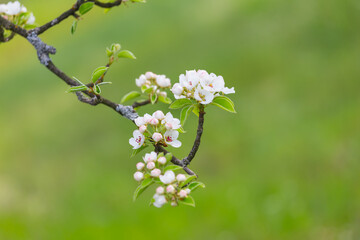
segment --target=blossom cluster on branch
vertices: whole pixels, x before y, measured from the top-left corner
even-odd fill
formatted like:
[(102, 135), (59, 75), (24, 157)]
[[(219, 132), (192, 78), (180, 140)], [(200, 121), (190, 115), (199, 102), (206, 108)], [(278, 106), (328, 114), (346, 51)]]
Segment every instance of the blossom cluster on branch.
[[(137, 126), (129, 142), (133, 149), (132, 158), (148, 147), (153, 147), (154, 151), (149, 151), (142, 157), (142, 161), (137, 163), (134, 178), (139, 184), (134, 193), (134, 200), (145, 190), (152, 185), (157, 185), (151, 203), (156, 207), (161, 207), (168, 202), (172, 207), (181, 204), (195, 206), (195, 201), (190, 194), (196, 189), (206, 186), (197, 180), (198, 176), (187, 167), (195, 156), (199, 148), (204, 126), (205, 109), (210, 105), (218, 107), (229, 112), (235, 113), (234, 103), (226, 95), (235, 92), (234, 88), (225, 87), (225, 82), (222, 76), (202, 70), (191, 70), (179, 76), (179, 81), (172, 86), (169, 78), (164, 75), (147, 72), (135, 80), (136, 85), (141, 91), (134, 90), (124, 95), (119, 104), (102, 97), (102, 86), (112, 82), (104, 82), (105, 77), (113, 63), (121, 59), (136, 59), (135, 55), (128, 50), (123, 50), (120, 44), (116, 43), (105, 49), (108, 60), (106, 64), (95, 68), (87, 82), (81, 81), (75, 77), (71, 78), (54, 65), (49, 55), (56, 53), (56, 49), (43, 42), (38, 35), (48, 30), (72, 15), (75, 19), (71, 27), (71, 33), (74, 34), (81, 16), (92, 10), (94, 6), (102, 7), (107, 10), (126, 2), (145, 2), (141, 0), (115, 0), (103, 2), (96, 0), (77, 0), (72, 7), (53, 20), (39, 27), (32, 26), (35, 22), (35, 17), (22, 5), (18, 1), (0, 5), (0, 42), (8, 42), (17, 34), (27, 39), (37, 51), (38, 58), (43, 65), (70, 86), (67, 93), (75, 93), (79, 101), (95, 106), (101, 104), (111, 108), (124, 117), (132, 121)], [(180, 148), (182, 144), (178, 138), (180, 133), (185, 133), (183, 128), (187, 119), (192, 114), (198, 118), (198, 123), (195, 140), (189, 153), (182, 160), (173, 155), (168, 147)], [(180, 109), (179, 118), (174, 117), (173, 113), (169, 112), (165, 114), (160, 109), (151, 114), (138, 115), (137, 110), (144, 105), (164, 103), (169, 105), (169, 109)], [(141, 98), (130, 105), (121, 105), (126, 102), (133, 101), (137, 98)], [(168, 95), (168, 91), (173, 93), (174, 101)]]

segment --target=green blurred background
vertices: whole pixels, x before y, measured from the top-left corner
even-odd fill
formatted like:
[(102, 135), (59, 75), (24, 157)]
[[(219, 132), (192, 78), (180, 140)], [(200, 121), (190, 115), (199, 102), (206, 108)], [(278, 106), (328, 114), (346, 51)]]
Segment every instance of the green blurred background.
[[(148, 0), (148, 4), (130, 4), (113, 9), (106, 15), (99, 7), (89, 12), (79, 24), (75, 35), (70, 35), (71, 18), (40, 36), (45, 42), (56, 47), (58, 52), (53, 58), (55, 64), (69, 75), (84, 80), (89, 78), (93, 69), (106, 63), (105, 47), (116, 41), (135, 53), (137, 61), (123, 60), (113, 66), (106, 78), (115, 84), (103, 88), (104, 96), (118, 102), (125, 93), (135, 89), (134, 78), (147, 71), (165, 74), (176, 82), (180, 74), (191, 69), (204, 69), (223, 76), (228, 87), (235, 86), (236, 94), (231, 96), (236, 105), (237, 114), (231, 114), (209, 106), (202, 145), (191, 167), (208, 188), (194, 192), (197, 208), (186, 207), (157, 209), (147, 206), (154, 190), (149, 190), (136, 201), (132, 202), (132, 194), (137, 185), (133, 178), (136, 163), (141, 158), (130, 159), (131, 148), (128, 142), (134, 128), (132, 124), (104, 106), (92, 107), (78, 102), (74, 96), (66, 93), (67, 86), (39, 63), (34, 48), (20, 36), (0, 47), (0, 239), (237, 239), (336, 239), (343, 240), (360, 239), (360, 136), (360, 96), (359, 92), (360, 62), (360, 2), (355, 0), (182, 0)], [(44, 24), (72, 6), (74, 1), (22, 0), (26, 7), (35, 14), (38, 24)], [(184, 128), (189, 131), (180, 137), (184, 147), (173, 151), (180, 157), (185, 156), (191, 147), (195, 136), (196, 120), (194, 115)], [(146, 106), (139, 113), (152, 112), (156, 108)], [(162, 110), (167, 111), (164, 104), (159, 105)]]

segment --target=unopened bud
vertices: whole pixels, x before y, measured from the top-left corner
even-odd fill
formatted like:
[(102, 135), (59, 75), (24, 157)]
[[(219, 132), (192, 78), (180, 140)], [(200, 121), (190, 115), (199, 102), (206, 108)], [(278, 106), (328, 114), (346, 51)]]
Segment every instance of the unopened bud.
[(176, 178), (178, 180), (176, 181), (182, 182), (186, 180), (186, 176), (183, 174), (178, 174)]
[(187, 196), (187, 192), (184, 190), (180, 190), (179, 195), (180, 198), (186, 198)]
[(152, 169), (156, 168), (155, 167), (155, 163), (151, 161), (152, 162), (148, 162), (146, 167), (151, 170)]
[(139, 170), (139, 171), (143, 169), (145, 165), (143, 162), (138, 162), (136, 165), (137, 170)]
[(152, 137), (155, 142), (160, 142), (158, 141), (162, 140), (162, 135), (159, 133), (155, 132)]
[(153, 117), (159, 120), (165, 119), (164, 118), (165, 116), (163, 112), (159, 110), (155, 112), (154, 111)]
[(163, 165), (166, 164), (167, 161), (165, 157), (160, 157), (157, 161), (161, 164)]
[(136, 181), (140, 181), (144, 178), (144, 174), (141, 172), (135, 172), (134, 174), (134, 178)]
[(164, 194), (164, 188), (160, 186), (160, 187), (157, 188), (156, 191), (157, 194), (160, 195)]
[(169, 185), (168, 187), (167, 185), (166, 192), (169, 193), (174, 193), (175, 191), (175, 189), (173, 185)]
[(153, 118), (149, 121), (150, 124), (155, 126), (159, 124), (158, 118), (157, 120), (155, 117)]
[(147, 127), (144, 125), (143, 125), (139, 127), (139, 131), (142, 133), (144, 133), (146, 131)]
[(150, 174), (151, 174), (152, 177), (159, 177), (161, 174), (161, 170), (159, 169), (155, 169), (153, 170), (152, 170)]

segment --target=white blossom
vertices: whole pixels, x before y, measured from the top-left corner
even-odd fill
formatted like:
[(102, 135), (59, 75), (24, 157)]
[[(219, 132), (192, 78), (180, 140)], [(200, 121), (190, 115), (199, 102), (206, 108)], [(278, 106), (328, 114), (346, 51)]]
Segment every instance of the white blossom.
[(148, 153), (147, 152), (143, 158), (144, 162), (146, 163), (154, 161), (156, 161), (157, 157), (157, 153), (153, 151), (154, 152)]
[(147, 78), (146, 79), (145, 75), (141, 74), (139, 78), (135, 80), (136, 84), (138, 87), (142, 87), (146, 82)]
[(176, 177), (176, 178), (178, 182), (182, 182), (186, 180), (186, 176), (183, 174), (178, 174)]
[(14, 2), (8, 2), (6, 6), (5, 13), (5, 14), (10, 15), (16, 15), (20, 13), (21, 11), (21, 6), (20, 2), (16, 1)]
[(137, 170), (139, 170), (139, 171), (143, 169), (145, 165), (143, 162), (138, 162), (136, 165)]
[(161, 123), (164, 124), (167, 130), (175, 129), (179, 129), (181, 127), (180, 122), (180, 120), (176, 118), (174, 118), (172, 114), (169, 112), (168, 112), (165, 117), (165, 119), (163, 119)]
[(30, 15), (27, 21), (27, 24), (31, 25), (35, 23), (35, 18), (33, 14), (34, 13), (30, 13)]
[(6, 4), (0, 4), (0, 14), (3, 13), (5, 13), (6, 12), (8, 8)]
[(159, 133), (155, 132), (152, 136), (153, 140), (156, 142), (158, 142), (162, 140), (163, 138), (161, 134), (162, 133)]
[(135, 130), (133, 133), (133, 138), (130, 138), (129, 141), (130, 145), (134, 146), (133, 147), (133, 149), (137, 149), (141, 147), (143, 144), (145, 140), (145, 136), (138, 130)]
[(178, 140), (177, 140), (179, 133), (178, 131), (174, 130), (169, 130), (165, 132), (164, 137), (166, 143), (176, 148), (182, 147), (180, 146), (182, 145), (181, 142)]
[(134, 178), (136, 181), (140, 181), (144, 178), (144, 174), (141, 172), (135, 172), (134, 174)]
[(163, 165), (166, 164), (167, 161), (165, 157), (160, 157), (157, 161), (161, 164)]
[(137, 126), (139, 127), (146, 124), (144, 117), (137, 117), (134, 121)]
[(174, 96), (177, 99), (186, 97), (184, 96), (180, 96), (183, 92), (184, 88), (178, 83), (175, 83), (172, 88), (171, 91), (173, 92)]
[(156, 120), (161, 120), (165, 118), (165, 116), (163, 112), (159, 110), (155, 112), (154, 112), (152, 116), (154, 116), (152, 117), (158, 119)]
[(148, 79), (149, 80), (150, 79), (154, 79), (158, 76), (152, 72), (146, 72), (145, 76), (147, 80)]
[(152, 162), (148, 162), (146, 166), (149, 170), (151, 170), (155, 168), (155, 163), (151, 161)]
[(162, 88), (166, 88), (171, 86), (171, 83), (169, 78), (165, 78), (167, 77), (164, 75), (157, 75), (156, 80), (157, 85)]
[(195, 70), (190, 70), (192, 71), (186, 71), (186, 75), (182, 74), (181, 74), (179, 78), (179, 83), (180, 81), (181, 86), (189, 90), (192, 90), (198, 84), (200, 80), (200, 76), (198, 74)]
[(173, 194), (175, 191), (175, 187), (172, 185), (168, 185), (166, 188), (166, 192), (169, 193)]
[(161, 195), (155, 194), (153, 197), (155, 201), (153, 204), (155, 207), (159, 208), (163, 206), (167, 201), (164, 195)]
[(211, 103), (214, 98), (214, 93), (212, 93), (207, 90), (203, 89), (199, 89), (197, 88), (194, 93), (194, 98), (202, 104), (206, 105), (207, 104)]
[(175, 181), (175, 175), (173, 171), (169, 170), (167, 171), (166, 171), (164, 175), (160, 175), (160, 179), (162, 183), (163, 182), (165, 184), (170, 184)]
[(191, 190), (189, 188), (186, 188), (185, 190), (188, 196), (191, 192)]
[(152, 177), (159, 177), (161, 174), (161, 170), (156, 168), (152, 170), (150, 174)]

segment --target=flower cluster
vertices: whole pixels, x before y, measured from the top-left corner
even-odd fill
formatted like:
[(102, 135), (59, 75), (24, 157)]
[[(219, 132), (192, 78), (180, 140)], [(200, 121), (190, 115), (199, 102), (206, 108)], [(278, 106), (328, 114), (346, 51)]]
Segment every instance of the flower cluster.
[(140, 129), (133, 131), (133, 138), (130, 138), (129, 142), (133, 147), (133, 149), (137, 149), (143, 146), (145, 141), (147, 137), (151, 142), (165, 146), (170, 145), (177, 148), (181, 146), (181, 142), (177, 139), (179, 135), (179, 131), (178, 131), (181, 127), (179, 119), (173, 117), (173, 116), (170, 112), (165, 115), (162, 111), (158, 110), (151, 115), (146, 113), (143, 117), (139, 117), (135, 119), (135, 123)]
[(167, 96), (167, 92), (161, 90), (165, 89), (171, 87), (171, 82), (169, 78), (168, 78), (164, 75), (158, 75), (152, 72), (147, 72), (144, 74), (140, 75), (140, 76), (136, 81), (136, 85), (141, 88), (143, 92), (147, 92), (154, 93), (161, 95), (165, 97)]
[[(185, 188), (185, 181), (190, 180), (189, 176), (182, 174), (175, 175), (174, 170), (167, 170), (177, 166), (170, 165), (166, 168), (167, 160), (163, 153), (157, 154), (156, 152), (146, 153), (143, 158), (143, 162), (138, 162), (136, 165), (137, 170), (134, 174), (134, 179), (139, 182), (140, 182), (146, 179), (150, 179), (149, 184), (156, 183), (160, 184), (160, 186), (156, 188), (156, 192), (153, 197), (152, 204), (156, 207), (160, 208), (165, 204), (169, 202), (172, 206), (177, 206), (179, 201), (183, 201), (188, 198), (191, 191), (189, 188)], [(139, 186), (141, 187), (141, 183)]]
[(34, 13), (28, 13), (26, 7), (20, 4), (20, 2), (16, 1), (14, 2), (9, 2), (6, 4), (0, 4), (0, 15), (13, 22), (14, 24), (22, 26), (27, 25), (31, 25), (35, 23), (35, 18), (33, 14)]
[(222, 76), (218, 76), (213, 73), (209, 74), (206, 70), (200, 70), (196, 71), (192, 70), (190, 71), (186, 71), (186, 74), (181, 74), (179, 78), (179, 83), (174, 84), (171, 90), (173, 93), (175, 98), (178, 99), (185, 98), (194, 99), (200, 103), (205, 105), (211, 103), (215, 96), (219, 96), (221, 94), (226, 94), (235, 93), (234, 88), (229, 88), (225, 87), (225, 83)]

